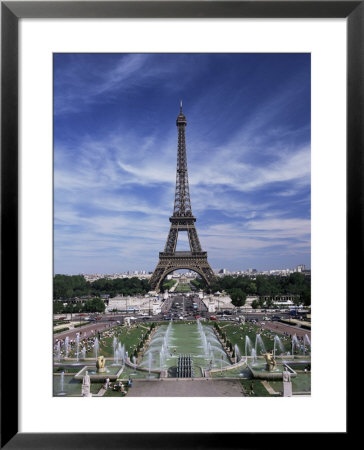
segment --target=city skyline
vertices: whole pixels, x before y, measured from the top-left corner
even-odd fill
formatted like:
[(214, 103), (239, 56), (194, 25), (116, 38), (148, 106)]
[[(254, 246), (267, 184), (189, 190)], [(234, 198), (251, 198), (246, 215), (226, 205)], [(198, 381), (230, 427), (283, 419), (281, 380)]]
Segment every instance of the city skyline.
[[(158, 253), (163, 250), (170, 225), (168, 218), (172, 215), (176, 174), (177, 134), (175, 123), (181, 99), (187, 120), (186, 139), (191, 202), (201, 243), (213, 268), (226, 268), (231, 271), (252, 267), (262, 270), (293, 267), (303, 263), (310, 268), (310, 54), (54, 54), (54, 273), (121, 273), (133, 267), (153, 271), (158, 261)], [(179, 239), (182, 249), (186, 240)]]

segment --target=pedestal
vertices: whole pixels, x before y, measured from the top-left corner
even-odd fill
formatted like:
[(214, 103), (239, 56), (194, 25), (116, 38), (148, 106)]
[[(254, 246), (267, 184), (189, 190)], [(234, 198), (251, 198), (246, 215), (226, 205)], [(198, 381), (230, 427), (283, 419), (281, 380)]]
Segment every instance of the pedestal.
[(92, 397), (92, 393), (90, 391), (90, 385), (84, 384), (82, 386), (82, 397)]
[(286, 397), (291, 397), (292, 395), (292, 382), (288, 381), (283, 381), (283, 396)]

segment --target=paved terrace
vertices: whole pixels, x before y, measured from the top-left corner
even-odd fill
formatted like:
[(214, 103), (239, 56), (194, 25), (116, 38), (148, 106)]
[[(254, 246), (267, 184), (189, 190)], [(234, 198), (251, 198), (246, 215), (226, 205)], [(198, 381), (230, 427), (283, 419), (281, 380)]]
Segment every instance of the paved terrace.
[[(258, 326), (266, 330), (267, 330), (278, 333), (282, 333), (286, 332), (290, 335), (292, 336), (295, 334), (299, 337), (304, 337), (307, 333), (307, 335), (311, 340), (311, 330), (304, 329), (299, 327), (295, 325), (291, 325), (279, 322), (266, 321), (262, 321), (257, 323)], [(266, 323), (263, 325), (261, 325), (261, 322)]]
[(178, 380), (174, 379), (148, 380), (139, 380), (133, 379), (133, 387), (129, 389), (128, 397), (240, 397), (244, 396), (242, 385), (238, 380), (208, 379)]
[(71, 339), (76, 339), (77, 333), (80, 333), (80, 338), (83, 339), (90, 336), (94, 336), (98, 332), (102, 332), (116, 325), (116, 319), (115, 321), (95, 323), (95, 322), (85, 326), (71, 329), (60, 333), (53, 334), (53, 340), (54, 344), (57, 340), (64, 340), (67, 336)]

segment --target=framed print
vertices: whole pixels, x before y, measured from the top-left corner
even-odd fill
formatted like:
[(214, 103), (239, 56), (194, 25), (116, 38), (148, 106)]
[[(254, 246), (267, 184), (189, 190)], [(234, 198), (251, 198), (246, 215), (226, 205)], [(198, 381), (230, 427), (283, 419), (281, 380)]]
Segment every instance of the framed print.
[[(143, 448), (148, 445), (182, 448), (192, 446), (225, 448), (234, 445), (254, 446), (257, 433), (274, 441), (281, 434), (335, 433), (338, 440), (348, 437), (346, 369), (350, 348), (347, 344), (348, 299), (356, 297), (362, 266), (362, 130), (363, 2), (196, 1), (30, 2), (2, 2), (2, 145), (1, 410), (2, 447), (9, 448)], [(274, 279), (274, 288), (263, 287)]]

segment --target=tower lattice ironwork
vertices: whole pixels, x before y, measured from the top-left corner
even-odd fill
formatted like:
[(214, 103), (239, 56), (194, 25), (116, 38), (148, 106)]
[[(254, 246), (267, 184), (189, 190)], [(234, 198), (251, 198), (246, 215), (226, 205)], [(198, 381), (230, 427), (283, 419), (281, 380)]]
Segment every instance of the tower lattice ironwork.
[[(202, 250), (195, 224), (196, 219), (192, 213), (189, 189), (187, 164), (185, 130), (187, 123), (186, 118), (182, 110), (182, 101), (180, 107), (180, 112), (176, 121), (178, 132), (177, 166), (175, 196), (173, 214), (170, 218), (171, 225), (165, 246), (164, 251), (159, 253), (159, 261), (150, 281), (151, 288), (159, 292), (162, 282), (167, 275), (175, 270), (184, 269), (189, 269), (198, 273), (209, 285), (215, 278), (214, 274), (207, 260), (207, 252)], [(176, 251), (178, 236), (179, 231), (187, 232), (190, 251)]]

